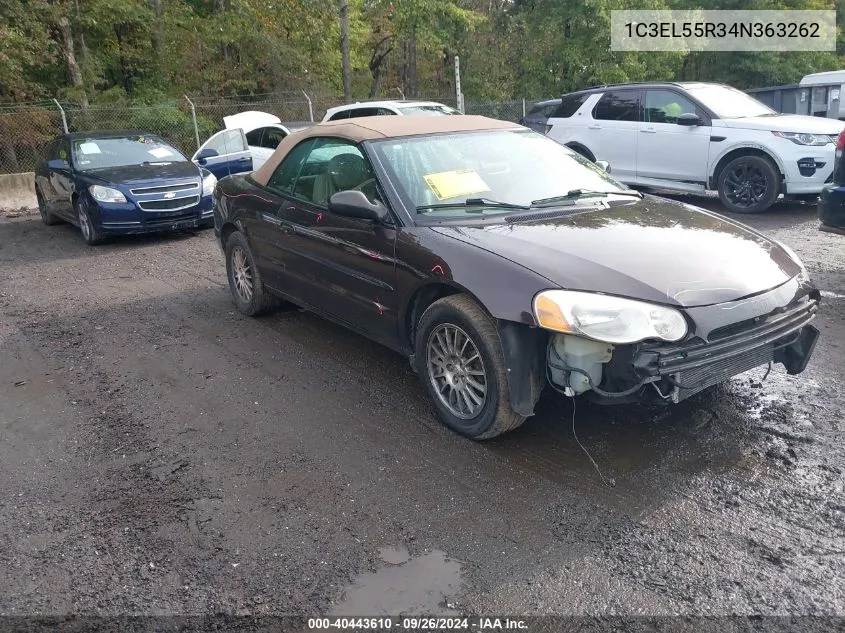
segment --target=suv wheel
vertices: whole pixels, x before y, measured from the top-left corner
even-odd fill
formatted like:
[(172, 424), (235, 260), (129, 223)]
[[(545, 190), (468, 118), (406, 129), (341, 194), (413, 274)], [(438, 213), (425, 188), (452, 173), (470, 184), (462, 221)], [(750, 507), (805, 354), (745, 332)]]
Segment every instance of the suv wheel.
[(507, 373), (499, 337), (493, 320), (480, 306), (467, 295), (453, 295), (434, 302), (422, 315), (417, 330), (415, 355), (418, 374), (442, 422), (459, 433), (475, 440), (488, 439), (517, 428), (526, 418), (514, 412), (510, 406)]
[(720, 200), (725, 207), (730, 211), (738, 213), (756, 213), (764, 211), (773, 205), (779, 194), (779, 177), (778, 170), (769, 159), (754, 155), (747, 155), (738, 157), (730, 161), (721, 171), (718, 182), (718, 192)]

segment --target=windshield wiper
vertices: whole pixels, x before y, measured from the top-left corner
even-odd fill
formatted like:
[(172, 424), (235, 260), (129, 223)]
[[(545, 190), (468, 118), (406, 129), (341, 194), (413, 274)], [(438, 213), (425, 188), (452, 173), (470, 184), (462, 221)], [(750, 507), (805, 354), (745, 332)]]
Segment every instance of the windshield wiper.
[(631, 196), (639, 198), (643, 197), (641, 193), (634, 191), (621, 190), (617, 191), (604, 191), (584, 189), (573, 189), (563, 195), (551, 197), (535, 200), (531, 202), (531, 207), (535, 207), (585, 197), (605, 197), (612, 194), (626, 196)]
[[(419, 212), (443, 209), (467, 209), (467, 212), (474, 212), (478, 213), (482, 212), (484, 207), (490, 208), (512, 209), (527, 210), (531, 207), (513, 203), (491, 200), (484, 198), (469, 198), (462, 202), (420, 205), (415, 208)], [(479, 207), (478, 211), (469, 209), (467, 207)]]

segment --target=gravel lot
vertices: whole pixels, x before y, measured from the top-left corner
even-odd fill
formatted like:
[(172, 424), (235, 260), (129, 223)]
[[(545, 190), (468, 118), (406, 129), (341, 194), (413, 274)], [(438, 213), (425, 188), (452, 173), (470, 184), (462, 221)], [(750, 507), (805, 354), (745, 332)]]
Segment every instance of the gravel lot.
[(817, 232), (816, 208), (782, 203), (763, 216), (744, 219), (798, 251), (825, 296), (817, 323), (823, 333), (808, 371), (793, 378), (776, 368), (762, 386), (760, 369), (657, 414), (634, 407), (607, 409), (577, 401), (577, 434), (616, 487), (606, 488), (572, 437), (572, 404), (547, 389), (536, 416), (515, 433), (482, 445), (462, 439), (437, 423), (406, 360), (307, 312), (288, 311), (255, 321), (236, 314), (225, 283), (223, 259), (211, 233), (123, 239), (91, 249), (68, 224), (46, 228), (33, 210), (0, 219), (0, 415), (0, 614), (277, 614), (282, 613), (715, 614), (845, 614), (845, 450), (842, 433), (845, 314), (845, 237)]

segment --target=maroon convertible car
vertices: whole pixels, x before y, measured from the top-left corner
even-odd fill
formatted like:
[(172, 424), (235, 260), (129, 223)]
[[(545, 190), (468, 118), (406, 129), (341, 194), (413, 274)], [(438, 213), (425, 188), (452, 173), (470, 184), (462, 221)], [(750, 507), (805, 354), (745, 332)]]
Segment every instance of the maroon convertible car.
[(482, 440), (516, 428), (530, 415), (546, 383), (570, 396), (582, 394), (609, 404), (640, 401), (673, 403), (751, 368), (780, 362), (790, 374), (803, 372), (819, 334), (811, 324), (820, 298), (795, 253), (744, 225), (691, 206), (636, 192), (614, 181), (607, 172), (553, 141), (524, 127), (479, 116), (453, 117), (368, 117), (321, 124), (287, 136), (259, 171), (222, 179), (214, 190), (215, 230), (225, 253), (229, 284), (236, 306), (247, 315), (263, 314), (286, 300), (334, 320), (409, 357), (444, 424), (467, 436)]

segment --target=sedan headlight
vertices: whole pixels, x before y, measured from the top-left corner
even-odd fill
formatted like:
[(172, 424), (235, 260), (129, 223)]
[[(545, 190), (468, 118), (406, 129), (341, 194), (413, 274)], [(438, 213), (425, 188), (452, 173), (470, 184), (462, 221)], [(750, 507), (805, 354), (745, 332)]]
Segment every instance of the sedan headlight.
[(116, 189), (97, 185), (89, 186), (89, 191), (92, 197), (99, 202), (116, 203), (125, 203), (126, 199), (123, 193)]
[(209, 171), (203, 178), (202, 185), (202, 195), (205, 196), (211, 195), (217, 182), (216, 176)]
[(829, 135), (805, 133), (787, 132), (773, 131), (772, 133), (776, 136), (789, 140), (798, 145), (811, 146), (823, 146), (834, 142)]
[(540, 293), (534, 299), (534, 314), (541, 327), (551, 330), (579, 335), (600, 341), (619, 344), (633, 343), (652, 338), (675, 342), (685, 336), (688, 328), (685, 318), (678, 310), (653, 304), (611, 296), (582, 292), (559, 290), (548, 290)]

